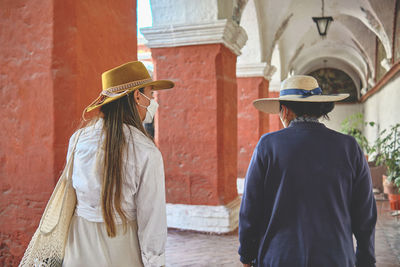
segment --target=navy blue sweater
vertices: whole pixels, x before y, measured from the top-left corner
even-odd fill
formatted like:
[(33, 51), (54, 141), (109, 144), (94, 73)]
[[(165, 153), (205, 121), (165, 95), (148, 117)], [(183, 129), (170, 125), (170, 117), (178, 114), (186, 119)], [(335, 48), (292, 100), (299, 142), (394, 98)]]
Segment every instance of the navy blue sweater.
[[(270, 267), (332, 267), (375, 266), (374, 245), (374, 231), (377, 217), (376, 204), (373, 195), (369, 168), (363, 153), (354, 138), (326, 128), (323, 124), (310, 122), (292, 122), (289, 127), (263, 136), (255, 148), (247, 173), (239, 220), (240, 259), (244, 263), (256, 262), (256, 266)], [(357, 253), (354, 252), (352, 234), (357, 238)]]

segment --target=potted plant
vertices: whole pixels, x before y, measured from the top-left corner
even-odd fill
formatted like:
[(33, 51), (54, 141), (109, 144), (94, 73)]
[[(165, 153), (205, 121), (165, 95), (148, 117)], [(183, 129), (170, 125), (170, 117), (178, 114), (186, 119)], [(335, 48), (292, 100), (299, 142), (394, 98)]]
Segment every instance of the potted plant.
[(341, 131), (342, 133), (350, 135), (354, 137), (366, 156), (366, 157), (368, 161), (368, 155), (375, 150), (373, 147), (369, 145), (369, 143), (367, 139), (363, 133), (363, 130), (365, 126), (374, 126), (376, 122), (364, 122), (364, 117), (362, 113), (357, 113), (348, 117), (344, 120), (342, 121), (341, 126)]
[[(368, 162), (368, 157), (371, 153), (375, 152), (375, 146), (371, 146), (363, 133), (363, 129), (368, 126), (373, 127), (375, 124), (375, 122), (364, 122), (364, 116), (360, 113), (356, 113), (346, 118), (341, 124), (341, 131), (342, 133), (350, 135), (354, 137), (360, 146), (364, 153)], [(383, 191), (382, 176), (385, 172), (385, 166), (378, 165), (373, 161), (369, 161), (368, 164), (370, 169), (372, 181), (374, 192), (378, 193)]]
[(392, 126), (388, 129), (383, 130), (379, 135), (376, 141), (374, 149), (377, 153), (375, 158), (377, 165), (386, 165), (386, 174), (383, 178), (383, 184), (386, 192), (389, 196), (390, 204), (391, 208), (395, 210), (400, 210), (400, 123)]

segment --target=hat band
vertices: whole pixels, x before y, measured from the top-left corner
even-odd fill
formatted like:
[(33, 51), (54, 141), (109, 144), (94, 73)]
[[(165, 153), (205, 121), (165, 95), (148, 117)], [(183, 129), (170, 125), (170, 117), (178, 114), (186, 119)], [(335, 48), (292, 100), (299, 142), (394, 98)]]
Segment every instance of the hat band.
[(280, 96), (291, 95), (300, 95), (304, 98), (314, 95), (321, 95), (322, 93), (322, 92), (321, 88), (317, 87), (317, 88), (311, 90), (297, 89), (285, 89), (280, 91)]
[(120, 85), (113, 87), (108, 88), (102, 91), (101, 94), (102, 95), (110, 97), (113, 97), (121, 95), (125, 93), (130, 88), (135, 87), (139, 85), (147, 83), (152, 81), (151, 77), (147, 79), (145, 79), (132, 82)]

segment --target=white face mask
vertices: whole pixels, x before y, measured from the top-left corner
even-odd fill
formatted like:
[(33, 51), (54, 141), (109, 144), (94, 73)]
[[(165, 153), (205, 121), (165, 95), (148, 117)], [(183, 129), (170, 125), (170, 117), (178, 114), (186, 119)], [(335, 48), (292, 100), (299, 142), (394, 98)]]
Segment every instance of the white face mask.
[(159, 105), (158, 104), (154, 99), (151, 99), (144, 94), (140, 92), (138, 92), (150, 101), (150, 103), (147, 107), (142, 105), (138, 103), (139, 106), (146, 108), (146, 115), (144, 121), (143, 119), (143, 123), (152, 123), (156, 112)]

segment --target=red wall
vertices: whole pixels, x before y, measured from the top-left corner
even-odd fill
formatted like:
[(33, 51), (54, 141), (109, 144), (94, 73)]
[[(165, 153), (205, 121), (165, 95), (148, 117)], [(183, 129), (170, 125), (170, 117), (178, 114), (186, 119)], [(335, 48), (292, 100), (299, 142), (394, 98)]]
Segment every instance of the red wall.
[(202, 45), (152, 49), (152, 54), (155, 66), (155, 75), (157, 79), (167, 78), (172, 80), (177, 84), (174, 89), (159, 92), (158, 99), (160, 105), (155, 125), (156, 139), (164, 158), (166, 178), (167, 202), (174, 203), (204, 205), (223, 205), (228, 203), (237, 196), (236, 186), (237, 168), (237, 113), (236, 56), (222, 44)]
[(22, 1), (9, 0), (0, 2), (0, 60), (1, 64), (0, 75), (0, 103), (2, 111), (0, 133), (0, 201), (0, 266), (16, 266), (37, 223), (47, 199), (54, 184), (53, 173), (54, 154), (53, 145), (54, 136), (53, 117), (53, 105), (52, 74), (50, 69), (51, 59), (53, 21), (53, 7), (51, 1)]
[(54, 97), (55, 111), (55, 137), (55, 169), (60, 170), (64, 164), (67, 142), (71, 134), (78, 126), (84, 108), (97, 97), (101, 90), (101, 73), (105, 71), (128, 61), (137, 60), (136, 13), (136, 1), (128, 0), (118, 0), (114, 1), (102, 0), (89, 0), (83, 1), (75, 0), (73, 1), (55, 1), (54, 42), (52, 69), (54, 77), (54, 90), (57, 92)]
[(101, 90), (101, 72), (127, 61), (136, 60), (136, 1), (127, 0), (107, 1), (83, 1), (5, 0), (0, 2), (0, 60), (2, 64), (0, 71), (0, 103), (3, 113), (1, 118), (0, 165), (0, 266), (16, 266), (23, 254), (27, 244), (38, 224), (41, 215), (65, 161), (68, 138), (77, 126), (83, 109)]
[(241, 178), (245, 177), (250, 160), (254, 149), (260, 137), (269, 131), (269, 117), (268, 115), (257, 110), (252, 103), (255, 99), (268, 97), (268, 92), (269, 82), (262, 77), (243, 77), (237, 78), (238, 98), (238, 113), (237, 117), (238, 123), (238, 177)]
[[(269, 130), (270, 132), (277, 131), (283, 128), (283, 126), (280, 119), (279, 114), (270, 114), (269, 116), (270, 124), (270, 128)], [(279, 92), (269, 92), (269, 97), (274, 98), (280, 97), (279, 96)]]

